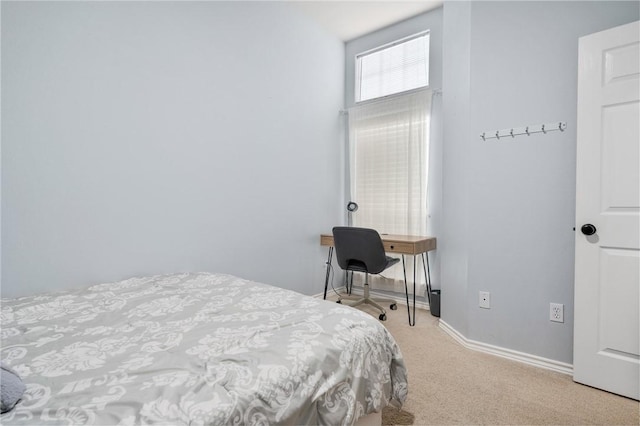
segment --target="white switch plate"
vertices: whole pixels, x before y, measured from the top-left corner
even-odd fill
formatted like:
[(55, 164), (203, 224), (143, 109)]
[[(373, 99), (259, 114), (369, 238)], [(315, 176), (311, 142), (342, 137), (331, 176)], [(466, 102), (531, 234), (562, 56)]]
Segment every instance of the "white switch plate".
[(479, 294), (479, 307), (487, 309), (490, 309), (490, 293), (485, 291), (480, 291)]

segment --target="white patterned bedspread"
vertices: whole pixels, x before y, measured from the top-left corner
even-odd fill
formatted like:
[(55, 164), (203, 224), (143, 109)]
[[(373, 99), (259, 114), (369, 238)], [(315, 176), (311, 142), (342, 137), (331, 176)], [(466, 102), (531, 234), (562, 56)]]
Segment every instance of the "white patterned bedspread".
[(407, 395), (407, 376), (401, 353), (390, 333), (373, 317), (356, 309), (228, 275), (197, 273), (134, 278), (119, 282), (96, 285), (83, 290), (2, 300), (1, 358), (24, 379), (27, 391), (14, 410), (0, 417), (2, 424), (194, 424), (238, 425), (243, 424), (352, 424), (361, 416), (380, 410), (389, 403), (400, 407)]

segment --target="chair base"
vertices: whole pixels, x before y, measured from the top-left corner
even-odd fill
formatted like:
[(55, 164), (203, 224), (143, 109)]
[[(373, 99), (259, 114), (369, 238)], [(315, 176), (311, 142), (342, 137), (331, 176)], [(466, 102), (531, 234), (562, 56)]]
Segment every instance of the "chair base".
[(352, 307), (356, 307), (363, 304), (367, 304), (372, 306), (381, 312), (379, 318), (381, 320), (386, 320), (386, 310), (378, 303), (390, 303), (390, 308), (393, 310), (396, 306), (396, 302), (391, 299), (371, 299), (369, 289), (369, 285), (366, 281), (364, 284), (364, 293), (362, 297), (358, 297), (340, 296), (338, 303), (342, 303), (342, 299), (343, 300), (351, 301), (351, 303), (345, 303), (345, 305)]

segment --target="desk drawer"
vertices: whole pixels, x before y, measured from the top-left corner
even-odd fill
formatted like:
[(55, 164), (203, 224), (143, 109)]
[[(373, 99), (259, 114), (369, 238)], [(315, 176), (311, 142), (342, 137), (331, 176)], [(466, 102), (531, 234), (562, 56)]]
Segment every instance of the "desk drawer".
[(402, 242), (388, 241), (384, 241), (383, 244), (385, 248), (385, 251), (394, 253), (409, 254), (415, 254), (415, 248), (414, 244), (410, 243)]
[(321, 245), (324, 246), (333, 246), (334, 244), (334, 240), (332, 235), (321, 234)]

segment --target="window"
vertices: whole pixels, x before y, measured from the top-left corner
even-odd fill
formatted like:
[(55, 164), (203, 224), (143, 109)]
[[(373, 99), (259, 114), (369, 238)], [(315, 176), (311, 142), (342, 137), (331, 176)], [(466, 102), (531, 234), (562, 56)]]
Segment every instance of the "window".
[(429, 32), (427, 31), (360, 54), (356, 56), (356, 102), (359, 102), (428, 86), (429, 80)]
[(383, 233), (424, 235), (426, 231), (427, 214), (428, 138), (430, 126), (431, 95), (426, 91), (422, 90), (357, 106), (349, 110), (350, 178), (350, 189), (351, 199), (359, 204), (359, 209), (353, 217), (354, 225), (373, 228)]
[[(352, 216), (354, 226), (378, 229), (379, 233), (425, 235), (427, 227), (427, 186), (431, 105), (431, 91), (427, 90), (428, 82), (429, 31), (356, 55), (357, 65), (356, 86), (358, 103), (349, 110), (349, 121), (350, 199), (358, 203), (360, 209)], [(380, 288), (404, 293), (402, 265), (395, 265), (383, 276), (370, 277), (371, 288)], [(423, 278), (418, 273), (417, 294), (424, 294), (426, 288)], [(413, 259), (407, 257), (407, 268), (412, 269)]]

